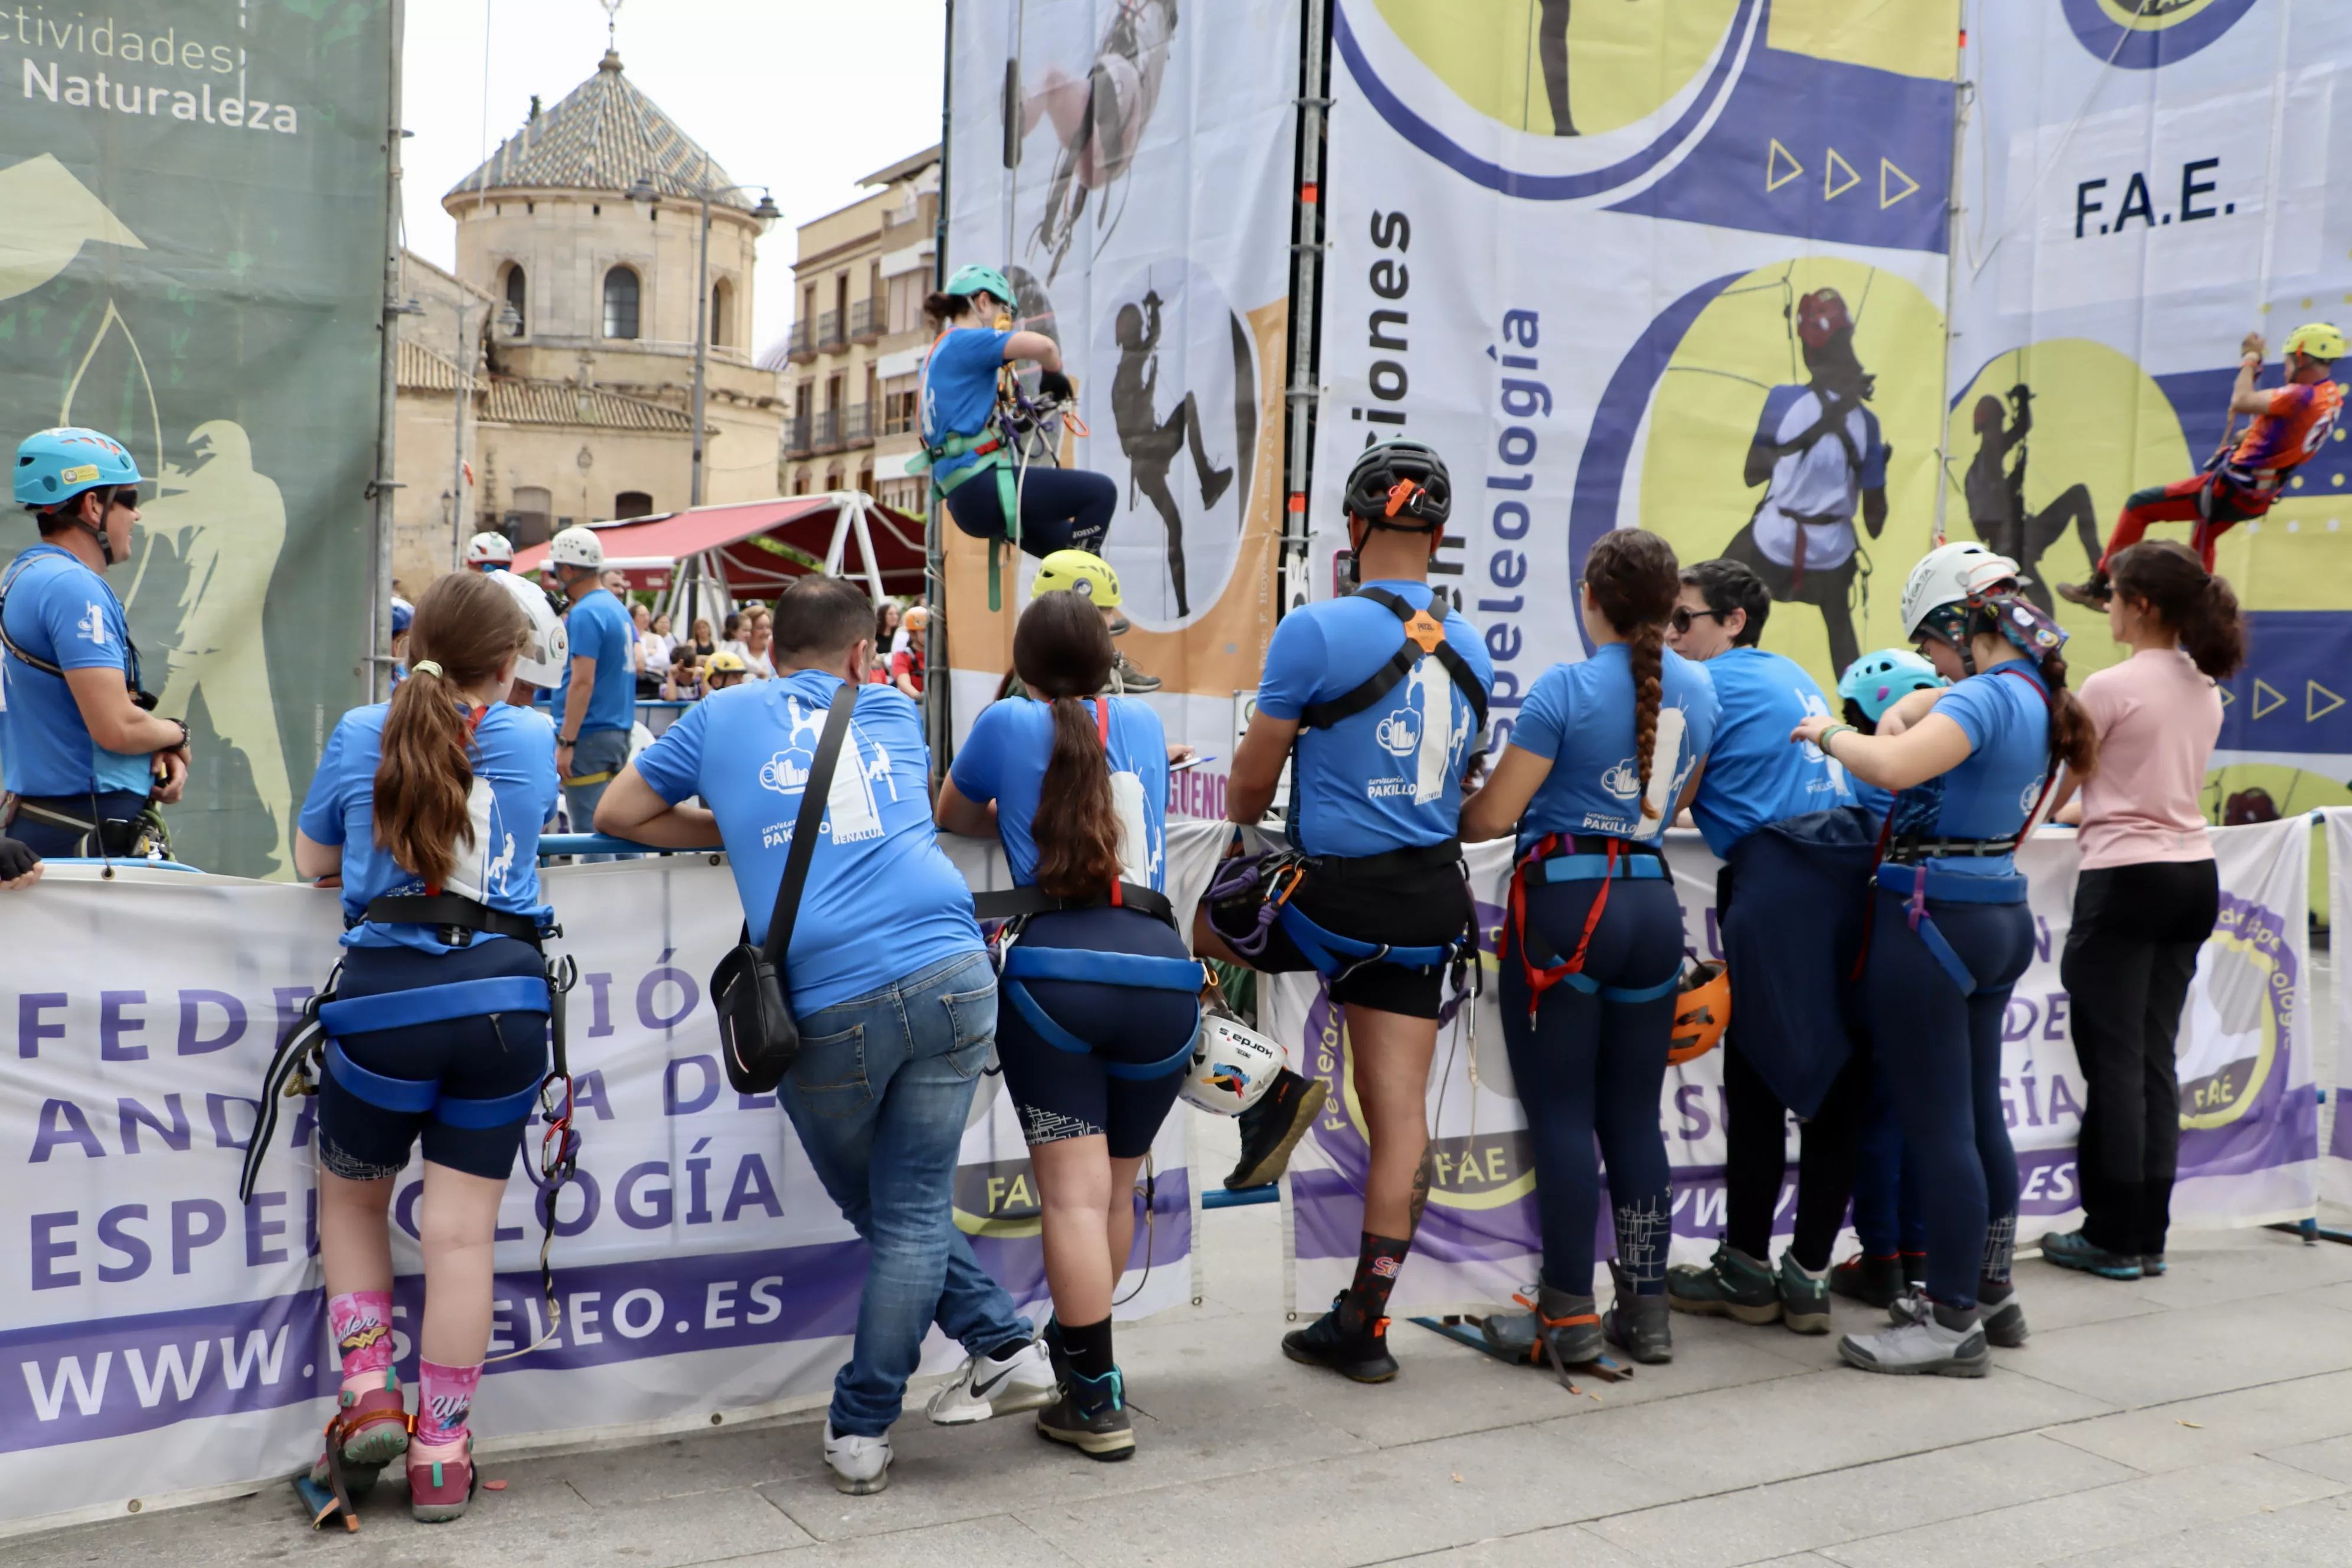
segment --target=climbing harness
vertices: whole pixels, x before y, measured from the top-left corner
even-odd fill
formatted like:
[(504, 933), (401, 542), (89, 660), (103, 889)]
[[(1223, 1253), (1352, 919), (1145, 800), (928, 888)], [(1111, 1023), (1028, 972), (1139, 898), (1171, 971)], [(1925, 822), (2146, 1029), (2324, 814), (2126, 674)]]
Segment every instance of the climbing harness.
[[(908, 470), (930, 475), (932, 501), (943, 506), (949, 494), (982, 473), (993, 473), (999, 504), (1005, 521), (1004, 531), (989, 540), (989, 609), (1002, 610), (1002, 551), (1008, 542), (1017, 553), (1021, 541), (1021, 499), (1034, 442), (1055, 467), (1053, 437), (1064, 428), (1081, 437), (1089, 433), (1075, 410), (1052, 398), (1031, 399), (1022, 391), (1016, 375), (1005, 373), (999, 377), (996, 402), (981, 432), (969, 435), (948, 432), (938, 442), (926, 441)], [(944, 329), (926, 353), (919, 383), (918, 408), (929, 407), (928, 382), (932, 356), (955, 327)], [(970, 457), (974, 459), (942, 480), (939, 465)]]
[(1475, 718), (1472, 734), (1483, 733), (1487, 719), (1487, 698), (1475, 674), (1462, 655), (1445, 638), (1443, 621), (1386, 589), (1369, 586), (1358, 589), (1354, 596), (1380, 605), (1397, 616), (1402, 629), (1401, 642), (1393, 656), (1360, 685), (1339, 697), (1304, 706), (1300, 715), (1300, 729), (1329, 728), (1369, 708), (1388, 695), (1426, 657), (1434, 656), (1470, 705)]
[[(1612, 884), (1618, 879), (1665, 879), (1669, 873), (1660, 850), (1612, 837), (1580, 838), (1555, 833), (1546, 835), (1515, 865), (1508, 891), (1508, 926), (1517, 932), (1520, 964), (1529, 989), (1528, 1021), (1532, 1029), (1543, 994), (1559, 983), (1618, 1004), (1647, 1002), (1679, 991), (1682, 982), (1681, 970), (1659, 984), (1637, 988), (1603, 986), (1582, 973), (1591, 942), (1605, 910)], [(1543, 884), (1597, 879), (1602, 884), (1591, 900), (1575, 949), (1563, 961), (1526, 918), (1526, 885), (1530, 879)]]

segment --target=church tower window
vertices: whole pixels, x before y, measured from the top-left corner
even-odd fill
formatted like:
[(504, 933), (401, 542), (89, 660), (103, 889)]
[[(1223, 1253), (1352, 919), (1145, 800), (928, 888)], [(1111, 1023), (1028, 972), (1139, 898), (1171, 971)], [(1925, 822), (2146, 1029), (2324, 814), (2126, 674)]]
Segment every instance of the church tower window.
[(640, 306), (640, 281), (635, 271), (625, 266), (615, 266), (605, 274), (603, 291), (604, 317), (604, 336), (609, 339), (636, 339), (639, 335)]

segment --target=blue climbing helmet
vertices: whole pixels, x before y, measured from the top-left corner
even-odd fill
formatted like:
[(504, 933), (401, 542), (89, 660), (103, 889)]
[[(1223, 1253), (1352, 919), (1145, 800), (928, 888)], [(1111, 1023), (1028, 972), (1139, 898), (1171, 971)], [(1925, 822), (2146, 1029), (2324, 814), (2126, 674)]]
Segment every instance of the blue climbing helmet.
[(126, 448), (112, 437), (92, 428), (66, 426), (45, 429), (25, 438), (19, 445), (15, 479), (15, 499), (23, 505), (46, 510), (64, 503), (80, 492), (95, 487), (137, 484), (142, 477)]
[(1946, 687), (1948, 683), (1924, 657), (1908, 648), (1891, 647), (1863, 656), (1848, 667), (1838, 686), (1840, 698), (1854, 702), (1874, 725), (1880, 721), (1887, 709), (1916, 689)]
[(976, 264), (970, 264), (959, 268), (949, 279), (944, 291), (949, 295), (967, 297), (985, 291), (1009, 307), (1015, 301), (1014, 289), (1001, 271), (992, 268)]

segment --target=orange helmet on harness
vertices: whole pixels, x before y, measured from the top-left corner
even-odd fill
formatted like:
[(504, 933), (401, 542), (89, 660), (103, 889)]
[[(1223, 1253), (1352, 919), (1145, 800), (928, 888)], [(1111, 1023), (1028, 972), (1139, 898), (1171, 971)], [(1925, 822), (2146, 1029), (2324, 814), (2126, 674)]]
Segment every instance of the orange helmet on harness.
[(1690, 965), (1685, 972), (1676, 998), (1676, 1009), (1667, 1058), (1670, 1065), (1684, 1065), (1703, 1056), (1719, 1045), (1730, 1016), (1731, 994), (1727, 965), (1712, 960)]

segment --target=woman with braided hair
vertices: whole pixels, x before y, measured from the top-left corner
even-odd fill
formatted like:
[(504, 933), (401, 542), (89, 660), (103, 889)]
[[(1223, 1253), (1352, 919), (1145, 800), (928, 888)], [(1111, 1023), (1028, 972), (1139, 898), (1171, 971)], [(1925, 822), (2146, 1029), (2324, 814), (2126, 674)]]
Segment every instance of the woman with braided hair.
[[(1630, 529), (1611, 533), (1591, 549), (1581, 586), (1582, 621), (1595, 651), (1581, 662), (1555, 664), (1536, 680), (1493, 778), (1464, 806), (1462, 837), (1480, 841), (1517, 830), (1519, 847), (1501, 944), (1501, 1012), (1514, 1077), (1529, 1121), (1543, 1246), (1542, 1276), (1524, 1300), (1529, 1311), (1487, 1318), (1484, 1333), (1496, 1351), (1570, 1366), (1599, 1359), (1605, 1338), (1647, 1363), (1672, 1359), (1664, 1279), (1671, 1205), (1669, 1171), (1658, 1109), (1685, 947), (1679, 905), (1659, 847), (1663, 830), (1696, 791), (1719, 714), (1713, 684), (1703, 666), (1664, 647), (1680, 589), (1679, 563), (1658, 535)], [(1619, 1254), (1611, 1266), (1617, 1300), (1605, 1321), (1594, 1312), (1595, 1226), (1601, 1179), (1594, 1159), (1596, 1135), (1607, 1167)]]

